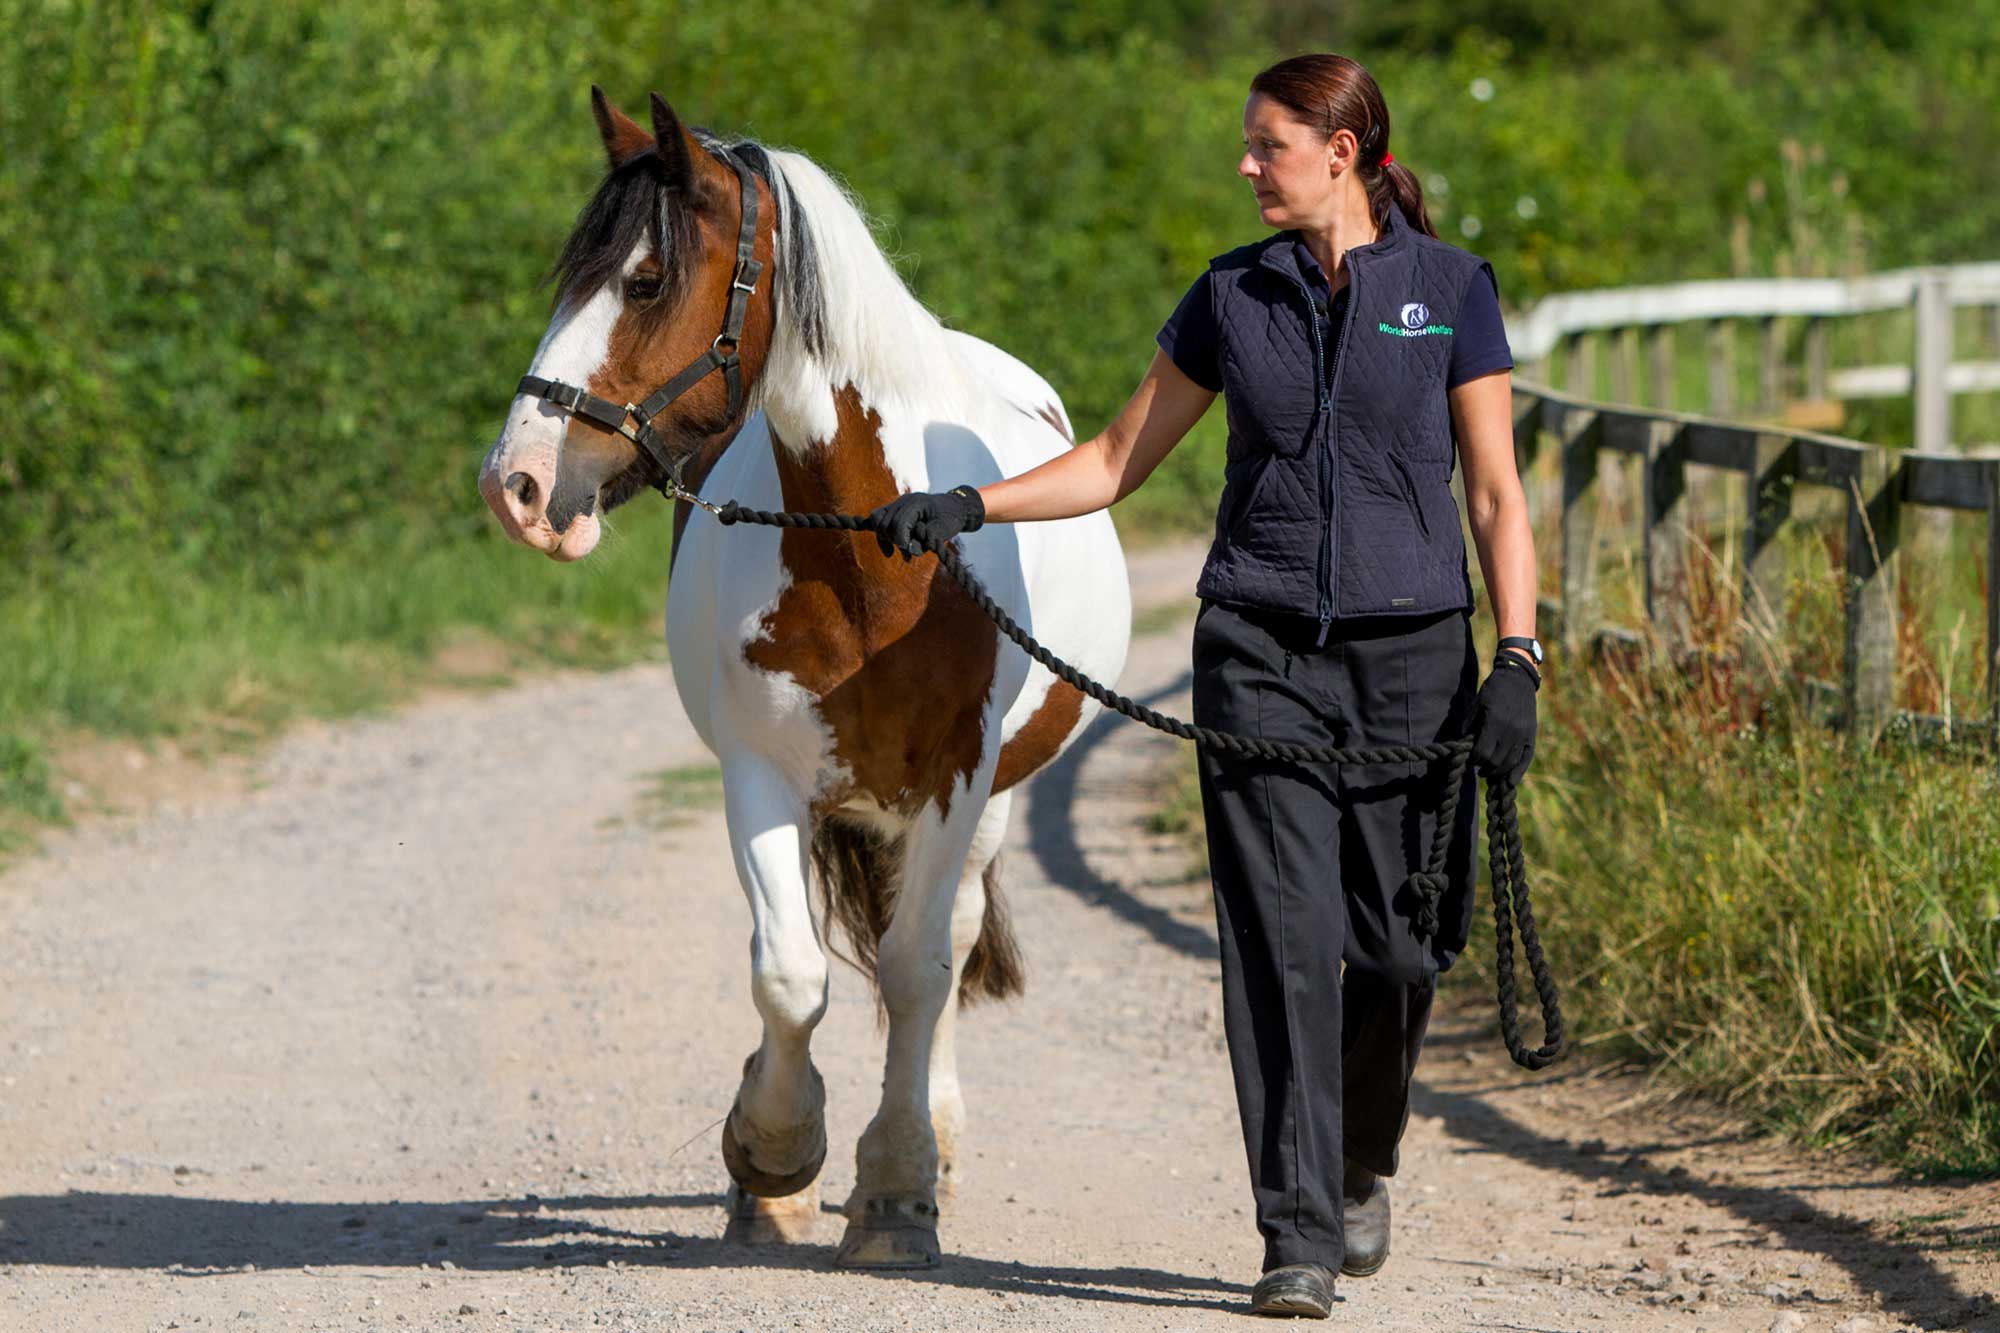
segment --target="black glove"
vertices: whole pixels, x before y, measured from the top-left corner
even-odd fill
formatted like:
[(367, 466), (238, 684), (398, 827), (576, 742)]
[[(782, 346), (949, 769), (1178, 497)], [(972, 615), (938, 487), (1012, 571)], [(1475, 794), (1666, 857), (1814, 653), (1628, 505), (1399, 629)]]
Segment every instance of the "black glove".
[(1536, 696), (1540, 678), (1524, 662), (1504, 660), (1514, 655), (1503, 650), (1477, 695), (1472, 721), (1473, 759), (1482, 771), (1505, 782), (1516, 783), (1525, 773), (1532, 758), (1536, 729)]
[(983, 525), (985, 514), (983, 501), (974, 487), (965, 484), (943, 493), (909, 493), (872, 511), (869, 517), (885, 557), (900, 549), (907, 558), (918, 556), (931, 544), (945, 542), (963, 532), (975, 531)]

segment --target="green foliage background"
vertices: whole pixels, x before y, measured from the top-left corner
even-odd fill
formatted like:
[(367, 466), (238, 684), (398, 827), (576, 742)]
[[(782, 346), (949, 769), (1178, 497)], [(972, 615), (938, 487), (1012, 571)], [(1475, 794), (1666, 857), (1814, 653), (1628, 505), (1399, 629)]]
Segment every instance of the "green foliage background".
[[(1428, 180), (1441, 229), (1491, 257), (1510, 303), (1565, 288), (1729, 273), (1733, 219), (1746, 219), (1753, 272), (1837, 261), (1857, 248), (1872, 267), (2000, 253), (2000, 157), (1998, 7), (1988, 2), (1916, 13), (1882, 4), (1758, 3), (1574, 7), (1515, 0), (1468, 28), (1441, 3), (1398, 7), (1104, 3), (763, 3), (725, 7), (629, 0), (561, 13), (526, 4), (364, 0), (307, 5), (0, 0), (0, 233), (10, 238), (0, 291), (0, 390), (15, 423), (0, 445), (0, 556), (14, 575), (163, 561), (288, 589), (309, 565), (357, 542), (497, 544), (469, 486), (476, 458), (545, 319), (542, 274), (600, 167), (584, 94), (595, 79), (636, 110), (656, 87), (693, 120), (808, 150), (853, 183), (920, 294), (949, 320), (1013, 349), (1049, 374), (1086, 430), (1113, 412), (1148, 357), (1150, 335), (1207, 256), (1256, 233), (1234, 166), (1242, 88), (1256, 67), (1291, 48), (1339, 45), (1371, 64), (1391, 99), (1398, 155)], [(1150, 518), (1199, 525), (1215, 482), (1207, 451), (1194, 447), (1138, 503)], [(1785, 140), (1818, 146), (1811, 177), (1789, 193), (1780, 179)]]

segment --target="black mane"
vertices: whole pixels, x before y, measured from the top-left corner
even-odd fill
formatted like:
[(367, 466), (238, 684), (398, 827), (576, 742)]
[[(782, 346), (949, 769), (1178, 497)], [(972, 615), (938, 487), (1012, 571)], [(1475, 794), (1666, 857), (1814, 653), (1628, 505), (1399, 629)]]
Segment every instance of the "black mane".
[[(555, 285), (555, 305), (559, 309), (587, 299), (619, 275), (634, 246), (647, 239), (662, 262), (663, 282), (656, 313), (667, 314), (683, 298), (700, 251), (701, 241), (695, 203), (683, 192), (668, 190), (658, 169), (656, 148), (647, 148), (608, 173), (580, 214), (551, 275)], [(779, 314), (796, 320), (804, 345), (816, 355), (824, 352), (825, 336), (815, 255), (810, 234), (797, 215), (797, 203), (762, 146), (748, 141), (728, 146), (771, 186), (779, 206), (783, 247), (773, 280)], [(713, 152), (726, 142), (698, 128), (694, 137)]]

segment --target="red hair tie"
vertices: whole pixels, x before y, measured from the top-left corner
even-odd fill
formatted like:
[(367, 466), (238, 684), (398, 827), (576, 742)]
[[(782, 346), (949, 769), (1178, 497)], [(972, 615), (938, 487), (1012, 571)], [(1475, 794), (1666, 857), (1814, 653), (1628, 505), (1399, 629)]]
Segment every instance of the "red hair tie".
[(1394, 162), (1393, 153), (1385, 151), (1381, 166), (1386, 166)]

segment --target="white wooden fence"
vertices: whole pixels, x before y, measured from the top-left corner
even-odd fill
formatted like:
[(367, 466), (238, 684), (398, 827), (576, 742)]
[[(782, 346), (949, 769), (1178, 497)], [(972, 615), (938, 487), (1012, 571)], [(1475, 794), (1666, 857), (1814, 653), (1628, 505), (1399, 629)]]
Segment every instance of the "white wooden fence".
[[(1991, 344), (2000, 349), (2000, 261), (1892, 271), (1852, 278), (1726, 280), (1562, 293), (1544, 299), (1506, 324), (1510, 346), (1526, 377), (1587, 397), (1593, 395), (1599, 342), (1609, 344), (1611, 399), (1662, 406), (1672, 402), (1675, 325), (1703, 323), (1708, 330), (1707, 416), (1735, 415), (1735, 323), (1748, 320), (1760, 329), (1759, 407), (1774, 410), (1782, 400), (1785, 361), (1777, 320), (1804, 318), (1803, 396), (1810, 400), (1915, 395), (1915, 447), (1930, 454), (1952, 449), (1951, 399), (1954, 394), (2000, 391), (2000, 360), (1952, 362), (1953, 309), (1983, 306)], [(1827, 364), (1827, 320), (1903, 308), (1913, 309), (1915, 334), (1908, 363), (1832, 368)]]

